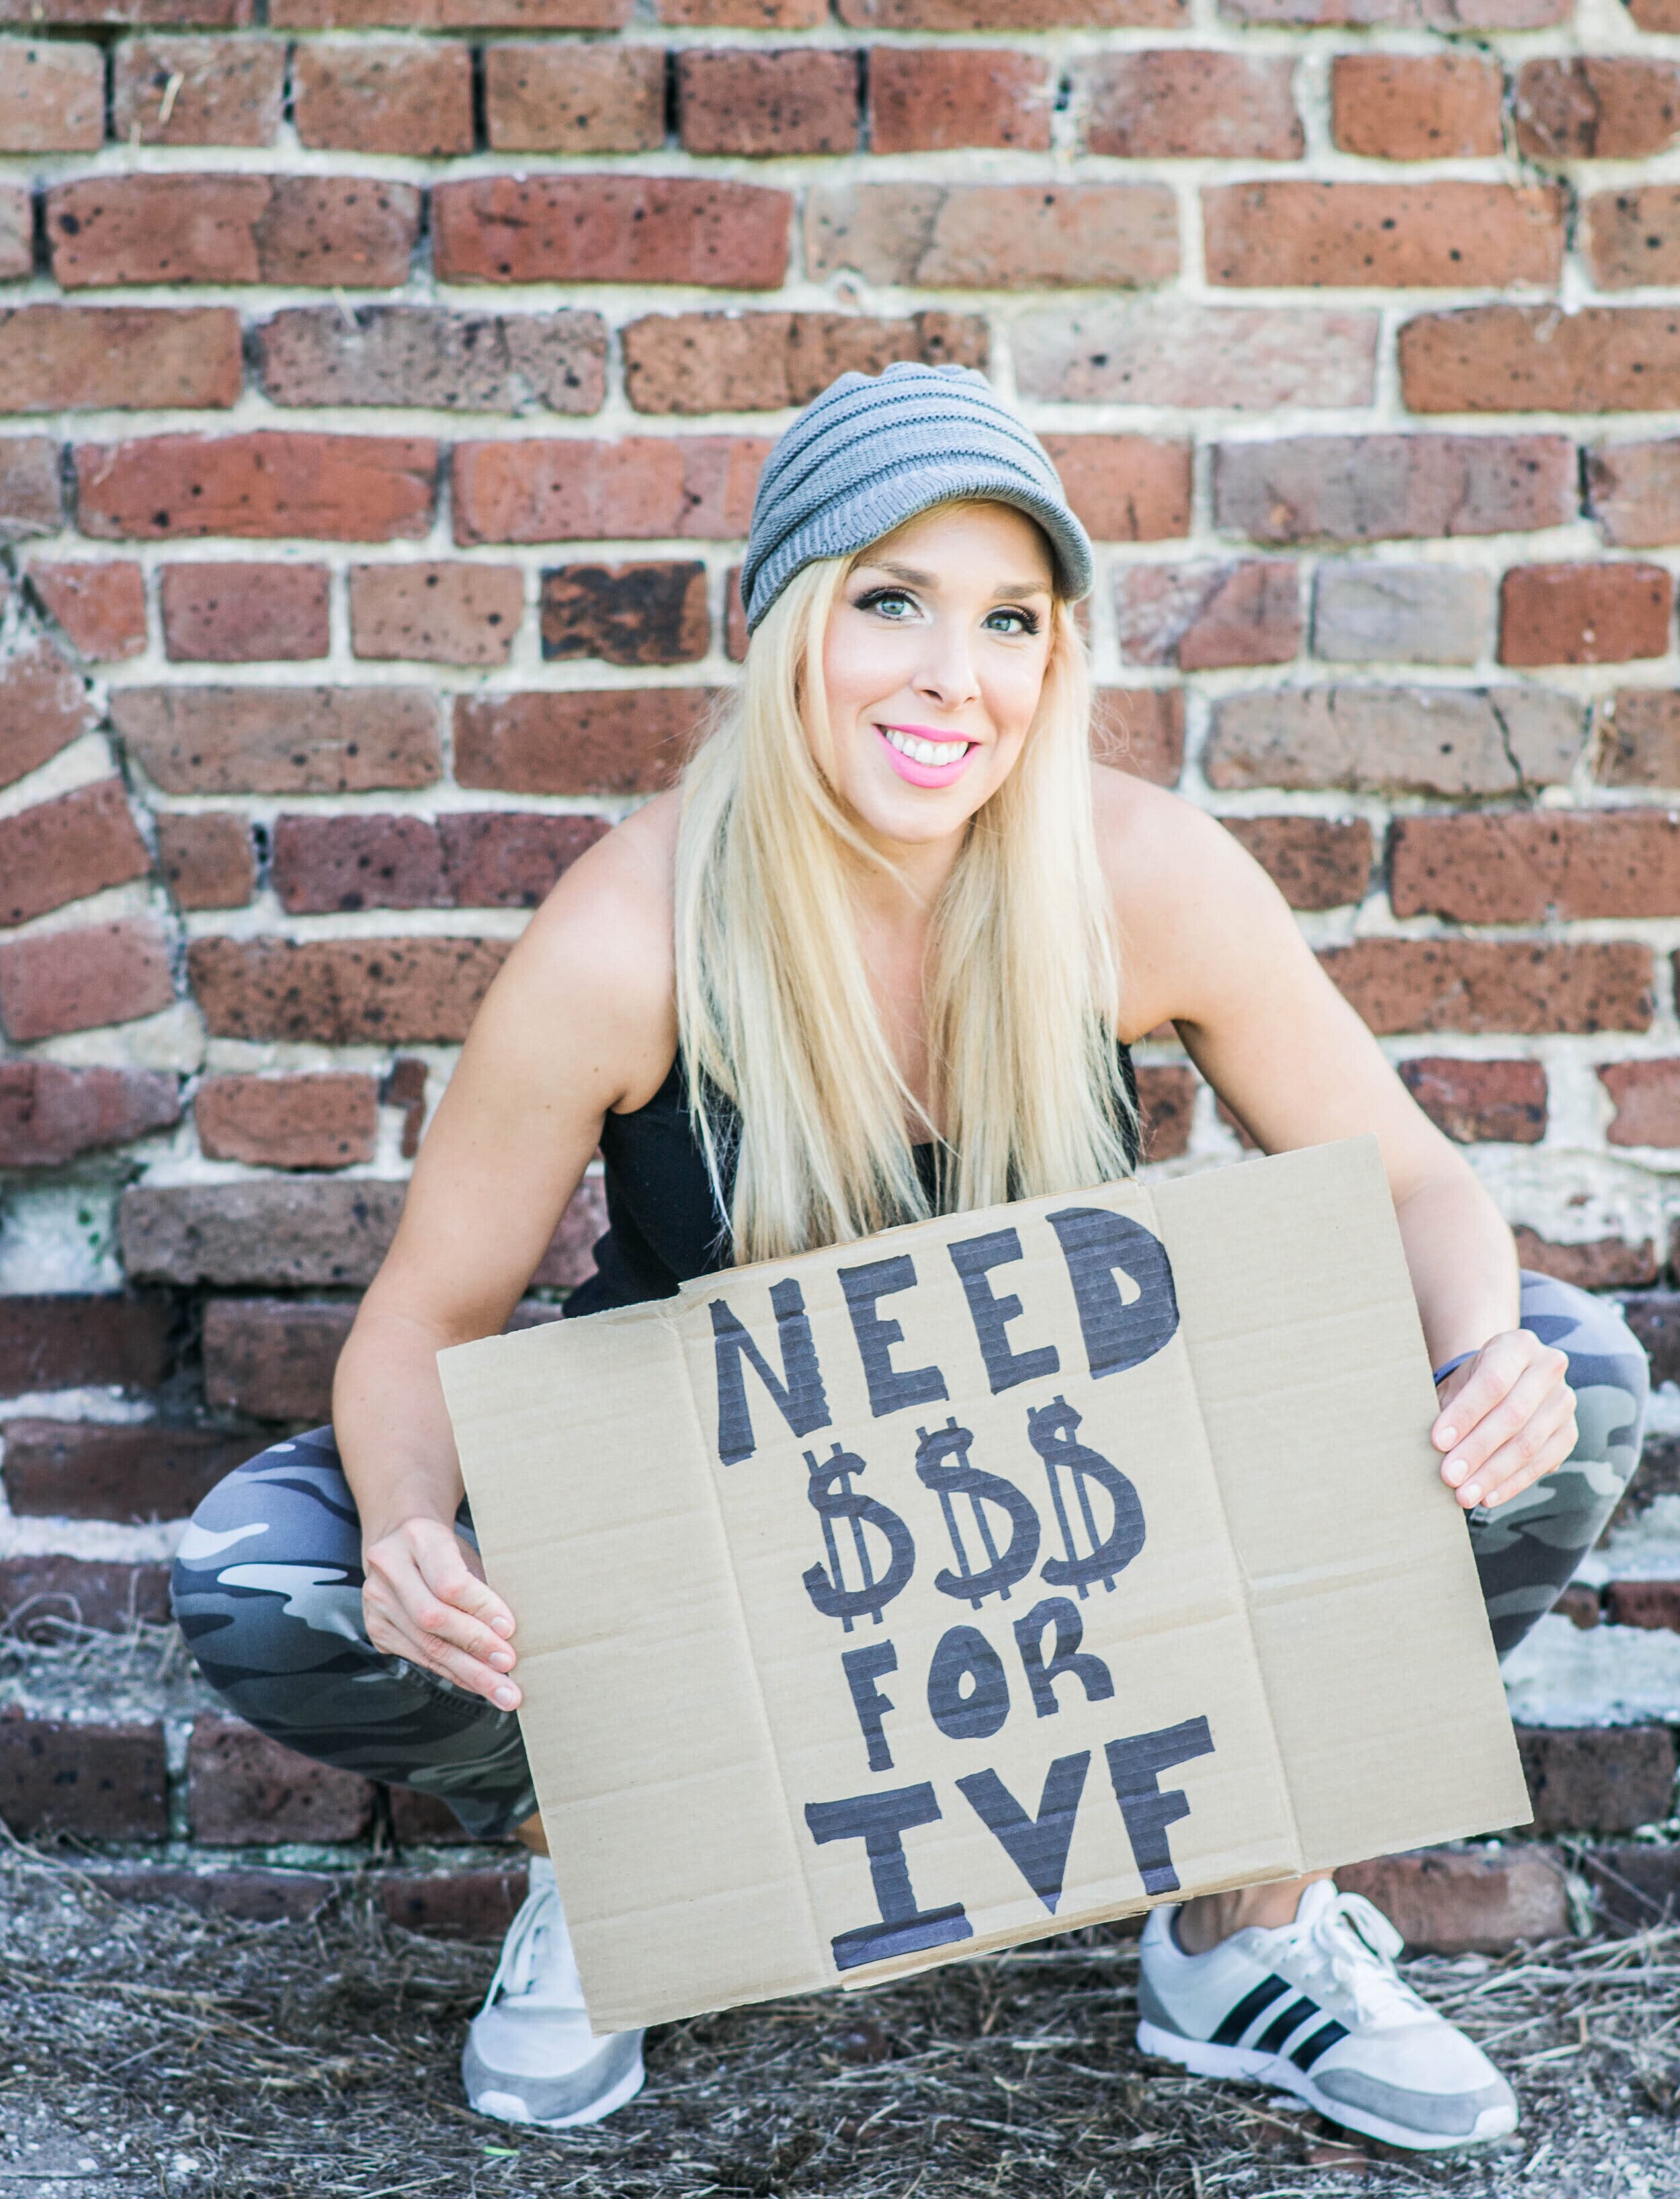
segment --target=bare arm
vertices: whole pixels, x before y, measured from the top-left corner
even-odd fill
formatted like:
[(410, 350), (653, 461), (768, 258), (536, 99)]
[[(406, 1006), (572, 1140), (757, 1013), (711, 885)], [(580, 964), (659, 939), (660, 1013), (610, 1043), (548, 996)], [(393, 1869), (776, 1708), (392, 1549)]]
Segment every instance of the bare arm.
[(1443, 1387), (1449, 1406), (1436, 1423), (1445, 1474), (1466, 1504), (1504, 1500), (1561, 1461), (1573, 1442), (1572, 1403), (1562, 1381), (1563, 1358), (1519, 1329), (1518, 1259), (1510, 1231), (1463, 1156), (1420, 1111), (1358, 1016), (1324, 972), (1272, 881), (1216, 821), (1176, 798), (1130, 781), (1101, 789), (1103, 836), (1123, 931), (1126, 1028), (1135, 1035), (1170, 1019), (1195, 1063), (1261, 1147), (1275, 1152), (1368, 1133), (1378, 1136), (1432, 1365), (1470, 1350), (1479, 1357)]
[(529, 1280), (594, 1151), (606, 1111), (645, 1100), (663, 1079), (674, 1048), (665, 817), (642, 813), (575, 864), (531, 923), (486, 997), (421, 1151), (395, 1239), (360, 1308), (335, 1377), (333, 1424), (362, 1523), (367, 1618), (375, 1642), (513, 1708), (511, 1613), (483, 1583), (474, 1554), (452, 1529), (463, 1482), (435, 1360), (443, 1347), (500, 1332)]

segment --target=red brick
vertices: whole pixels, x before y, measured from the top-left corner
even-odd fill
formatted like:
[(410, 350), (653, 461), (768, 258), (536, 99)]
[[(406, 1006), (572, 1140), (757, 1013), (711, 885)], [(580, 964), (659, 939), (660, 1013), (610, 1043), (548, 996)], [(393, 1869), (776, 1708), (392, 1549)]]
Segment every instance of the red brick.
[(456, 697), (454, 744), (457, 780), (461, 786), (528, 794), (593, 795), (648, 793), (673, 783), (711, 698), (709, 691), (693, 688), (647, 687), (595, 691), (562, 691)]
[(1193, 1070), (1179, 1065), (1142, 1065), (1137, 1070), (1140, 1113), (1145, 1132), (1144, 1158), (1152, 1163), (1180, 1158), (1187, 1148), (1197, 1080)]
[(123, 1260), (131, 1274), (189, 1286), (199, 1283), (282, 1288), (327, 1285), (357, 1286), (370, 1282), (395, 1232), (406, 1184), (363, 1179), (313, 1181), (287, 1176), (210, 1185), (138, 1186), (124, 1193), (119, 1208), (119, 1234)]
[(73, 1070), (45, 1061), (0, 1062), (0, 1167), (59, 1167), (80, 1152), (125, 1142), (169, 1127), (179, 1119), (180, 1105), (174, 1077), (155, 1073), (104, 1067)]
[(1680, 1059), (1671, 1059), (1630, 1061), (1602, 1065), (1597, 1072), (1617, 1110), (1605, 1135), (1612, 1145), (1668, 1147), (1680, 1146)]
[(1370, 882), (1374, 857), (1371, 826), (1362, 820), (1339, 820), (1304, 816), (1277, 816), (1221, 820), (1252, 856), (1267, 870), (1292, 907), (1319, 910), (1356, 904), (1363, 900)]
[(1320, 960), (1374, 1032), (1387, 1035), (1429, 1031), (1592, 1034), (1604, 1030), (1648, 1030), (1654, 1011), (1650, 950), (1632, 942), (1568, 945), (1514, 941), (1370, 939), (1321, 951)]
[(20, 1515), (68, 1517), (124, 1522), (187, 1518), (219, 1481), (261, 1447), (260, 1439), (204, 1429), (168, 1426), (156, 1423), (115, 1426), (86, 1425), (57, 1420), (13, 1420), (3, 1424), (5, 1487), (11, 1508)]
[(566, 868), (609, 830), (607, 820), (588, 816), (474, 812), (444, 816), (439, 825), (450, 898), (457, 907), (537, 907)]
[(242, 793), (348, 793), (416, 789), (435, 784), (442, 771), (438, 697), (421, 687), (194, 687), (121, 688), (112, 694), (113, 726), (151, 780), (166, 793), (189, 795)]
[(110, 26), (192, 24), (222, 29), (239, 29), (250, 24), (255, 13), (252, 0), (0, 0), (0, 23)]
[(1432, 30), (1448, 35), (1539, 28), (1566, 20), (1571, 12), (1570, 0), (1222, 0), (1222, 15), (1229, 21), (1242, 24), (1312, 26), (1346, 26), (1364, 30), (1380, 24)]
[(1590, 307), (1561, 314), (1556, 306), (1495, 304), (1416, 316), (1399, 330), (1399, 353), (1403, 402), (1414, 412), (1542, 411), (1595, 412), (1668, 411), (1680, 406), (1680, 311), (1667, 307)]
[[(534, 1287), (571, 1288), (594, 1271), (593, 1245), (607, 1228), (604, 1179), (590, 1174), (580, 1183), (531, 1280)], [(516, 1326), (528, 1326), (528, 1308), (522, 1307)]]
[(53, 437), (26, 435), (0, 438), (0, 541), (56, 532), (62, 521), (62, 490), (59, 466), (59, 447)]
[(188, 1757), (189, 1812), (193, 1838), (202, 1842), (227, 1845), (311, 1841), (339, 1842), (359, 1839), (370, 1820), (376, 1793), (371, 1782), (300, 1755), (236, 1718), (201, 1712), (194, 1721)]
[(104, 131), (103, 59), (99, 48), (91, 44), (7, 40), (0, 50), (0, 151), (13, 153), (92, 150), (102, 144)]
[(14, 1833), (27, 1837), (57, 1829), (90, 1838), (164, 1840), (168, 1833), (163, 1728), (160, 1723), (95, 1724), (32, 1718), (14, 1710), (0, 1717), (0, 1817)]
[(37, 598), (81, 656), (94, 662), (119, 661), (143, 652), (147, 645), (145, 591), (142, 567), (132, 560), (114, 559), (95, 562), (31, 563), (28, 581)]
[(125, 39), (114, 50), (113, 134), (122, 143), (264, 147), (275, 143), (282, 116), (286, 61), (285, 42), (262, 37), (162, 37)]
[(513, 543), (623, 538), (734, 540), (746, 536), (759, 472), (772, 445), (769, 437), (689, 436), (628, 436), (612, 441), (572, 439), (464, 442), (454, 446), (452, 466), (455, 540), (464, 545), (481, 541)]
[(661, 149), (665, 137), (665, 55), (657, 48), (500, 43), (484, 49), (485, 96), (488, 144), (493, 150), (567, 152), (575, 154), (632, 153)]
[(726, 585), (725, 648), (727, 656), (732, 662), (744, 662), (747, 652), (749, 639), (744, 609), (740, 592), (741, 565), (731, 565), (726, 575)]
[(691, 47), (676, 55), (678, 127), (682, 148), (690, 154), (755, 157), (850, 153), (855, 149), (858, 133), (859, 75), (857, 56), (851, 51), (808, 48), (778, 51), (744, 48), (710, 50)]
[(745, 289), (774, 289), (786, 275), (791, 198), (787, 193), (755, 184), (697, 177), (663, 178), (580, 174), (481, 178), (442, 183), (432, 194), (435, 269), (440, 280), (492, 283), (605, 281), (638, 284), (668, 283)]
[(376, 907), (413, 908), (446, 906), (437, 827), (426, 819), (404, 815), (362, 814), (335, 817), (282, 814), (274, 827), (272, 875), (281, 904), (289, 913), (318, 913)]
[(989, 353), (988, 326), (982, 316), (925, 311), (898, 320), (839, 312), (731, 312), (645, 315), (622, 329), (627, 394), (633, 406), (641, 412), (696, 414), (716, 411), (773, 410), (806, 404), (845, 370), (878, 374), (890, 362), (904, 359), (986, 367)]
[(458, 29), (589, 30), (620, 28), (629, 20), (635, 0), (271, 0), (271, 20), (277, 26), (297, 29), (393, 27), (417, 31)]
[(248, 906), (255, 893), (256, 869), (254, 842), (249, 821), (233, 812), (162, 814), (156, 820), (160, 868), (178, 906), (186, 910)]
[(1271, 440), (1223, 442), (1216, 446), (1214, 486), (1216, 523), (1222, 530), (1270, 544), (1289, 545), (1315, 540), (1350, 543), (1529, 531), (1567, 523), (1578, 515), (1577, 452), (1569, 438), (1555, 435), (1480, 436), (1420, 434), (1291, 437)]
[(1555, 1729), (1519, 1729), (1518, 1739), (1533, 1806), (1535, 1832), (1629, 1831), (1669, 1817), (1677, 1770), (1675, 1739), (1668, 1729), (1660, 1725)]
[(1179, 271), (1176, 201), (1168, 185), (1153, 182), (987, 184), (919, 182), (820, 184), (808, 195), (805, 226), (808, 271), (820, 282), (849, 269), (868, 282), (895, 286), (967, 289), (1128, 288), (1168, 280)]
[(1651, 1380), (1655, 1386), (1670, 1380), (1680, 1380), (1680, 1293), (1660, 1292), (1625, 1301), (1624, 1315), (1651, 1358)]
[[(1649, 1239), (1636, 1245), (1617, 1237), (1567, 1243), (1548, 1240), (1520, 1223), (1513, 1231), (1522, 1269), (1549, 1275), (1583, 1289), (1594, 1292), (1647, 1285), (1655, 1280), (1660, 1269), (1654, 1244)], [(1583, 1590), (1594, 1595), (1594, 1618), (1590, 1620), (1572, 1612), (1564, 1612), (1578, 1627), (1596, 1623), (1596, 1593)]]
[(0, 281), (23, 280), (33, 272), (33, 211), (31, 195), (27, 188), (0, 184)]
[(526, 1895), (528, 1868), (522, 1864), (431, 1874), (387, 1871), (379, 1874), (376, 1882), (380, 1901), (390, 1922), (409, 1931), (444, 1939), (493, 1943), (503, 1938)]
[(1563, 242), (1562, 202), (1556, 190), (1452, 179), (1409, 184), (1323, 183), (1304, 179), (1213, 186), (1202, 192), (1209, 282), (1236, 286), (1451, 287), (1555, 283), (1560, 270)]
[(698, 660), (708, 652), (710, 633), (706, 567), (699, 561), (672, 561), (615, 565), (573, 564), (545, 571), (542, 577), (540, 645), (545, 660), (596, 658), (620, 664), (670, 664)]
[(1182, 537), (1190, 531), (1193, 452), (1189, 443), (1140, 435), (1048, 433), (1040, 438), (1062, 479), (1070, 505), (1093, 536), (1100, 540), (1140, 541)]
[(213, 534), (252, 539), (299, 535), (330, 540), (370, 541), (423, 536), (429, 530), (435, 493), (437, 446), (423, 438), (258, 431), (219, 438), (169, 434), (119, 444), (83, 443), (75, 453), (82, 533), (100, 539), (193, 539)]
[(87, 732), (99, 720), (84, 685), (57, 649), (43, 636), (26, 637), (19, 646), (0, 662), (0, 784), (9, 784), (32, 772)]
[(354, 654), (365, 660), (400, 659), (459, 664), (491, 665), (506, 662), (523, 615), (524, 577), (517, 566), (434, 563), (354, 566), (349, 575), (351, 628)]
[(1555, 919), (1649, 918), (1680, 914), (1680, 815), (1643, 807), (1634, 810), (1470, 814), (1401, 819), (1393, 825), (1391, 840), (1391, 901), (1397, 917), (1435, 913), (1463, 923), (1539, 923)]
[(605, 394), (606, 324), (598, 314), (578, 310), (507, 315), (459, 312), (427, 306), (333, 305), (283, 308), (254, 331), (258, 377), (271, 400), (283, 405), (411, 405), (510, 413), (543, 409), (564, 414), (599, 411)]
[(0, 1296), (0, 1396), (17, 1397), (33, 1392), (96, 1385), (142, 1391), (157, 1386), (170, 1369), (170, 1309), (160, 1298), (68, 1295)]
[(1124, 567), (1117, 575), (1116, 598), (1123, 653), (1127, 662), (1194, 671), (1224, 666), (1287, 662), (1298, 652), (1301, 629), (1296, 568), (1288, 561), (1251, 560), (1232, 563), (1199, 563)]
[(1178, 49), (1105, 55), (1086, 64), (1082, 76), (1090, 108), (1084, 137), (1089, 153), (1135, 159), (1299, 159), (1304, 149), (1304, 137), (1292, 90), (1295, 58), (1260, 56)]
[(1673, 605), (1673, 578), (1660, 565), (1629, 563), (1590, 564), (1557, 563), (1510, 569), (1502, 578), (1499, 661), (1511, 665), (1592, 664), (1664, 656), (1671, 645)]
[(1170, 28), (1178, 26), (1186, 18), (1185, 0), (837, 0), (841, 21), (851, 26), (878, 31), (983, 32), (1099, 27)]
[(1636, 26), (1645, 32), (1662, 34), (1680, 32), (1680, 6), (1676, 0), (1629, 0), (1629, 12)]
[(1660, 546), (1680, 540), (1680, 440), (1627, 442), (1602, 446), (1587, 454), (1587, 510), (1602, 528), (1606, 541), (1616, 546)]
[(288, 1868), (242, 1867), (217, 1864), (209, 1868), (173, 1867), (161, 1864), (101, 1864), (84, 1866), (102, 1894), (116, 1902), (184, 1908), (206, 1916), (235, 1918), (247, 1922), (309, 1922), (335, 1900), (344, 1885), (341, 1875)]
[(442, 1799), (411, 1788), (393, 1786), (388, 1793), (393, 1836), (398, 1852), (406, 1847), (464, 1845), (472, 1842), (473, 1836), (467, 1832)]
[(242, 1075), (213, 1076), (201, 1085), (193, 1105), (201, 1151), (210, 1158), (293, 1169), (330, 1169), (373, 1160), (377, 1134), (377, 1088), (372, 1076), (349, 1071), (279, 1076)]
[(1595, 282), (1601, 289), (1618, 289), (1680, 282), (1680, 186), (1654, 184), (1621, 191), (1598, 193), (1585, 200), (1586, 256)]
[(1370, 686), (1270, 690), (1218, 699), (1203, 767), (1210, 785), (1221, 790), (1263, 786), (1516, 796), (1534, 786), (1566, 783), (1582, 745), (1584, 709), (1574, 698), (1533, 687), (1479, 690)]
[(1370, 1899), (1397, 1927), (1410, 1950), (1448, 1954), (1505, 1951), (1515, 1942), (1537, 1942), (1560, 1938), (1572, 1928), (1564, 1874), (1543, 1852), (1519, 1846), (1490, 1857), (1439, 1850), (1400, 1855), (1341, 1868), (1336, 1875), (1338, 1887)]
[(138, 1621), (155, 1625), (170, 1624), (169, 1566), (161, 1563), (101, 1563), (55, 1553), (0, 1560), (0, 1620), (23, 1640), (63, 1643), (66, 1624), (108, 1632), (129, 1633)]
[[(449, 1043), (464, 1039), (474, 1013), (507, 950), (499, 941), (443, 937), (324, 941), (300, 944), (280, 940), (210, 936), (191, 942), (188, 956), (191, 985), (211, 1033), (221, 1036), (335, 1045)], [(5, 962), (0, 958), (0, 1012), (5, 1007)]]
[(86, 786), (0, 820), (0, 925), (14, 925), (149, 872), (151, 860), (133, 822), (121, 781), (113, 779)]
[(1649, 1630), (1680, 1631), (1680, 1580), (1664, 1579), (1649, 1581), (1622, 1580), (1609, 1582), (1604, 1595), (1611, 1623)]
[(1105, 688), (1097, 690), (1093, 728), (1092, 751), (1099, 761), (1161, 785), (1175, 786), (1181, 774), (1184, 757), (1185, 711), (1181, 688)]
[(1531, 158), (1547, 160), (1645, 159), (1665, 150), (1680, 129), (1680, 67), (1671, 61), (1635, 56), (1578, 56), (1527, 61), (1517, 73), (1514, 112), (1519, 149)]
[(164, 568), (160, 581), (160, 608), (166, 652), (172, 660), (225, 662), (315, 659), (327, 655), (330, 645), (328, 601), (330, 575), (326, 566), (234, 561), (173, 563)]
[(1368, 52), (1335, 55), (1331, 64), (1332, 134), (1339, 149), (1366, 156), (1404, 160), (1496, 156), (1502, 151), (1502, 73), (1497, 63), (1479, 54), (1455, 52), (1426, 55)]
[(1546, 1072), (1542, 1063), (1521, 1059), (1491, 1060), (1420, 1055), (1398, 1064), (1398, 1073), (1418, 1105), (1442, 1130), (1458, 1142), (1489, 1141), (1532, 1144), (1543, 1139), (1549, 1118)]
[(240, 393), (242, 371), (238, 315), (229, 308), (88, 307), (44, 303), (0, 311), (0, 412), (23, 413), (93, 409), (224, 408), (235, 404)]
[(357, 1309), (351, 1303), (248, 1298), (212, 1299), (204, 1309), (203, 1352), (206, 1397), (213, 1408), (236, 1409), (260, 1419), (323, 1423), (330, 1417), (332, 1374)]
[(878, 155), (970, 148), (1004, 148), (1047, 152), (1051, 144), (1050, 118), (1056, 90), (1047, 63), (1039, 56), (1001, 48), (970, 49), (883, 47), (871, 52), (868, 66), (868, 107), (871, 150)]
[(207, 172), (186, 175), (112, 175), (55, 184), (47, 192), (45, 220), (55, 276), (64, 288), (162, 283), (276, 283), (390, 287), (406, 282), (419, 225), (421, 195), (416, 187), (362, 178), (265, 177)]
[(656, 0), (656, 13), (661, 24), (683, 26), (767, 29), (801, 29), (825, 27), (829, 20), (829, 0)]
[(432, 158), (470, 153), (473, 149), (471, 55), (464, 44), (311, 41), (295, 48), (293, 85), (294, 114), (300, 142), (306, 147)]
[(151, 1014), (173, 1003), (167, 942), (160, 925), (149, 919), (127, 919), (101, 925), (31, 936), (0, 945), (0, 1030), (16, 1044), (71, 1031), (124, 1023)]
[(398, 1057), (380, 1085), (380, 1104), (400, 1110), (404, 1117), (400, 1151), (404, 1158), (411, 1159), (417, 1155), (425, 1120), (428, 1067), (424, 1059), (414, 1057)]
[(1599, 721), (1602, 735), (1596, 775), (1603, 785), (1618, 787), (1680, 788), (1680, 692), (1652, 689), (1622, 689), (1599, 706)]

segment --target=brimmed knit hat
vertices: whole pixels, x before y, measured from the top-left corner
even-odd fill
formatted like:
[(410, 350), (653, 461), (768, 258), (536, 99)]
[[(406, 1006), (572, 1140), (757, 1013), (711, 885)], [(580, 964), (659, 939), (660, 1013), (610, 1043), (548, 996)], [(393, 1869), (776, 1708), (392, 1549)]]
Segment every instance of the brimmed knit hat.
[(1085, 530), (1069, 506), (1056, 470), (1035, 436), (973, 369), (898, 362), (875, 378), (854, 370), (841, 376), (807, 406), (774, 446), (760, 478), (741, 582), (748, 630), (755, 628), (794, 575), (814, 560), (851, 556), (937, 504), (957, 499), (982, 499), (1009, 504), (1038, 522), (1052, 543), (1063, 593), (1074, 601), (1089, 593), (1093, 580), (1091, 546)]

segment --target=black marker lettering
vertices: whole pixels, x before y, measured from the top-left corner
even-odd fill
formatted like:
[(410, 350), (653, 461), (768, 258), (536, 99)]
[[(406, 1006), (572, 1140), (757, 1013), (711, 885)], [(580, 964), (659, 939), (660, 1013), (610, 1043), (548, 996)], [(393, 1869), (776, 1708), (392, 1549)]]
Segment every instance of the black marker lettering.
[[(1038, 1718), (1054, 1716), (1061, 1706), (1054, 1693), (1054, 1683), (1064, 1676), (1077, 1678), (1088, 1700), (1108, 1700), (1115, 1694), (1114, 1683), (1105, 1662), (1094, 1653), (1080, 1653), (1083, 1624), (1072, 1600), (1059, 1596), (1043, 1600), (1013, 1626), (1016, 1641)], [(1056, 1644), (1048, 1664), (1043, 1659), (1042, 1634), (1053, 1622)]]
[(928, 1912), (918, 1910), (902, 1848), (901, 1835), (907, 1829), (940, 1820), (942, 1813), (930, 1782), (916, 1786), (823, 1804), (806, 1804), (804, 1812), (810, 1834), (818, 1844), (859, 1837), (865, 1841), (880, 1921), (839, 1934), (831, 1941), (837, 1969), (842, 1972), (870, 1963), (966, 1939), (974, 1934), (960, 1903)]
[[(1047, 1216), (1059, 1240), (1071, 1280), (1091, 1376), (1100, 1378), (1140, 1364), (1164, 1348), (1179, 1327), (1179, 1314), (1170, 1261), (1162, 1242), (1136, 1222), (1104, 1210), (1076, 1208)], [(1119, 1269), (1137, 1287), (1138, 1296), (1127, 1305), (1113, 1277)]]
[(884, 1732), (884, 1716), (895, 1709), (895, 1703), (874, 1684), (878, 1678), (898, 1669), (895, 1651), (890, 1641), (867, 1644), (843, 1653), (842, 1660), (855, 1712), (866, 1744), (868, 1770), (875, 1772), (892, 1768), (892, 1756)]
[(802, 1437), (830, 1425), (831, 1418), (798, 1281), (786, 1278), (771, 1286), (771, 1302), (777, 1325), (782, 1358), (781, 1379), (773, 1373), (750, 1332), (722, 1298), (710, 1302), (718, 1398), (718, 1450), (721, 1463), (733, 1465), (754, 1455), (755, 1444), (744, 1388), (744, 1362), (752, 1367), (796, 1437)]
[(1037, 1817), (1030, 1817), (994, 1770), (987, 1770), (959, 1778), (955, 1782), (982, 1820), (995, 1834), (1047, 1910), (1053, 1915), (1062, 1893), (1076, 1816), (1090, 1760), (1089, 1750), (1053, 1759), (1046, 1776)]
[(903, 1340), (901, 1326), (895, 1321), (881, 1317), (875, 1309), (878, 1298), (913, 1288), (917, 1280), (913, 1263), (907, 1254), (838, 1271), (861, 1357), (873, 1416), (878, 1417), (948, 1397), (944, 1378), (936, 1366), (902, 1371), (891, 1365), (891, 1348)]
[[(927, 1694), (929, 1711), (942, 1733), (952, 1739), (986, 1739), (995, 1735), (1005, 1722), (1010, 1707), (1007, 1678), (1001, 1659), (983, 1635), (971, 1626), (958, 1626), (947, 1630), (935, 1648), (929, 1671)], [(973, 1682), (965, 1694), (964, 1681)]]
[(1013, 1351), (1006, 1336), (1007, 1325), (1019, 1317), (1024, 1310), (1018, 1296), (995, 1297), (987, 1279), (989, 1269), (1023, 1258), (1018, 1232), (1011, 1228), (948, 1245), (949, 1255), (962, 1282), (993, 1395), (1026, 1380), (1055, 1374), (1059, 1368), (1059, 1352), (1052, 1344), (1023, 1352)]
[(1170, 1856), (1166, 1828), (1189, 1814), (1190, 1805), (1181, 1789), (1160, 1791), (1158, 1780), (1162, 1770), (1214, 1752), (1206, 1717), (1198, 1717), (1166, 1729), (1108, 1743), (1105, 1751), (1110, 1773), (1145, 1889), (1152, 1894), (1176, 1890), (1181, 1883)]

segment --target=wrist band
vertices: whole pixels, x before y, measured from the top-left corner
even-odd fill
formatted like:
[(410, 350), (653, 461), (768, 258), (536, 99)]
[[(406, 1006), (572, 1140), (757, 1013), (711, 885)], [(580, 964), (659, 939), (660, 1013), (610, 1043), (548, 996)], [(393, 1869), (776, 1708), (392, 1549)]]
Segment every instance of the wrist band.
[(1432, 1379), (1437, 1387), (1460, 1367), (1477, 1356), (1477, 1350), (1472, 1350), (1461, 1353), (1450, 1359), (1438, 1369), (1434, 1371)]

